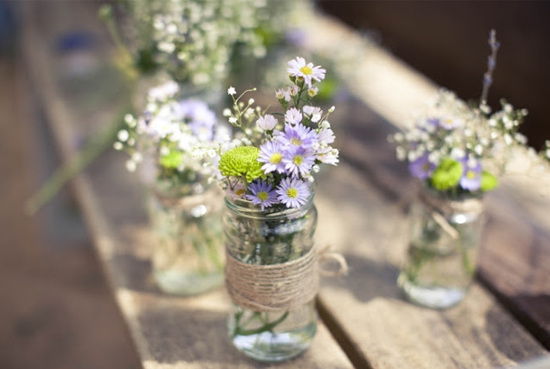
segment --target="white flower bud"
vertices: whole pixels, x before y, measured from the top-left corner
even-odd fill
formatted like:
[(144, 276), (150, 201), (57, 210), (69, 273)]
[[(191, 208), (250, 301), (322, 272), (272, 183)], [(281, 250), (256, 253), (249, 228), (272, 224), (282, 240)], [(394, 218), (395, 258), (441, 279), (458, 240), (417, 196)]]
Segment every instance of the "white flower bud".
[(118, 139), (122, 142), (126, 142), (128, 140), (129, 136), (129, 135), (128, 131), (124, 130), (120, 130), (117, 135)]

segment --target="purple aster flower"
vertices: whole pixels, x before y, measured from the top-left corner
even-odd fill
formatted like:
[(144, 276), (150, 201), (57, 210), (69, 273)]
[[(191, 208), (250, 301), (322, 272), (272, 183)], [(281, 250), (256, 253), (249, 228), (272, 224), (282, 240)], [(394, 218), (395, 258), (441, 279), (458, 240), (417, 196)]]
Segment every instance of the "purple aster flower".
[(284, 146), (301, 146), (305, 148), (309, 148), (315, 143), (317, 142), (317, 135), (315, 131), (310, 128), (305, 126), (301, 124), (292, 125), (286, 123), (284, 132), (277, 133), (277, 138), (280, 143)]
[(482, 172), (482, 168), (481, 163), (477, 162), (473, 163), (468, 163), (468, 161), (463, 161), (464, 169), (462, 176), (459, 183), (462, 188), (466, 190), (474, 191), (478, 190), (481, 186)]
[(315, 66), (311, 63), (307, 63), (304, 58), (298, 56), (297, 58), (288, 62), (288, 67), (287, 71), (291, 76), (303, 78), (305, 83), (308, 87), (311, 87), (314, 80), (318, 82), (322, 81), (325, 77), (326, 70), (319, 66)]
[(187, 99), (179, 102), (175, 109), (178, 116), (187, 123), (193, 134), (201, 140), (204, 141), (211, 141), (213, 136), (214, 127), (216, 123), (216, 117), (214, 112), (208, 108), (207, 104), (202, 101), (195, 99)]
[(277, 195), (273, 189), (272, 190), (272, 185), (260, 180), (253, 182), (248, 186), (248, 190), (252, 193), (246, 195), (246, 198), (251, 201), (255, 205), (260, 205), (262, 211), (266, 208), (272, 206), (277, 200)]
[(285, 204), (287, 208), (298, 208), (306, 204), (310, 195), (309, 183), (295, 178), (284, 178), (276, 189), (276, 193), (278, 194), (278, 199), (281, 203)]
[(301, 176), (304, 177), (311, 171), (312, 167), (315, 163), (315, 156), (313, 152), (303, 147), (298, 146), (291, 148), (284, 153), (283, 160), (287, 173), (293, 177), (297, 177)]
[(429, 155), (426, 153), (420, 157), (409, 164), (409, 171), (413, 177), (420, 178), (418, 179), (424, 180), (430, 177), (435, 169), (435, 164), (429, 161)]
[(440, 119), (435, 117), (430, 117), (432, 118), (427, 118), (426, 121), (427, 125), (431, 126), (435, 128), (440, 126)]
[(463, 124), (463, 120), (459, 118), (451, 117), (444, 117), (439, 120), (439, 126), (447, 130), (450, 130), (461, 127)]
[(260, 151), (258, 159), (259, 162), (264, 163), (262, 169), (266, 174), (275, 171), (281, 173), (285, 173), (285, 166), (283, 162), (283, 150), (281, 145), (277, 142), (268, 141), (260, 146)]
[(195, 121), (190, 124), (189, 123), (189, 127), (194, 136), (195, 136), (201, 141), (211, 141), (213, 137), (214, 132), (213, 131), (213, 127), (204, 123), (204, 122)]

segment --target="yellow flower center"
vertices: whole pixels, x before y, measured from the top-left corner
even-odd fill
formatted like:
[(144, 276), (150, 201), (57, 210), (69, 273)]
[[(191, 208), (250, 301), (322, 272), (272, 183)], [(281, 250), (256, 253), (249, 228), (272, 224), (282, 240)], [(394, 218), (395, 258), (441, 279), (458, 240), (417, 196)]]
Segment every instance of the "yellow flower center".
[(240, 196), (244, 194), (245, 193), (245, 189), (243, 188), (239, 188), (241, 189), (237, 189), (235, 193), (236, 195)]
[(428, 171), (430, 168), (430, 164), (428, 163), (424, 163), (421, 168), (422, 168), (423, 171)]
[(275, 153), (271, 155), (269, 161), (272, 164), (279, 164), (281, 162), (282, 158), (282, 154), (280, 153)]
[(264, 201), (268, 200), (269, 196), (267, 192), (263, 191), (261, 191), (257, 193), (257, 197), (262, 201)]
[(291, 139), (290, 142), (293, 145), (300, 146), (302, 144), (302, 140), (300, 138), (296, 137), (295, 137)]
[(293, 159), (293, 163), (299, 166), (300, 165), (301, 165), (303, 161), (303, 157), (300, 155), (296, 155)]
[(467, 174), (467, 178), (470, 179), (474, 179), (475, 177), (475, 172), (471, 171), (468, 171)]
[(311, 75), (312, 73), (312, 69), (306, 65), (306, 66), (301, 67), (300, 70), (304, 75)]
[(298, 195), (298, 191), (294, 188), (289, 188), (286, 193), (288, 197), (293, 199), (297, 197)]

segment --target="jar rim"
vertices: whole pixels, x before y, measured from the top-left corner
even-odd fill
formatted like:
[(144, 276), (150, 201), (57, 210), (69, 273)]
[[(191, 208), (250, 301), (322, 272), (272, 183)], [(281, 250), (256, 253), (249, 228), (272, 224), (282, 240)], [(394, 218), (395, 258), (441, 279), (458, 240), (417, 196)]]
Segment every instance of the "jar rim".
[(283, 205), (281, 206), (272, 207), (262, 210), (260, 206), (252, 204), (252, 201), (243, 199), (232, 199), (226, 195), (224, 199), (227, 209), (236, 215), (254, 218), (262, 218), (275, 219), (292, 217), (292, 218), (301, 216), (308, 212), (313, 205), (315, 192), (312, 191), (306, 203), (298, 208), (288, 208)]

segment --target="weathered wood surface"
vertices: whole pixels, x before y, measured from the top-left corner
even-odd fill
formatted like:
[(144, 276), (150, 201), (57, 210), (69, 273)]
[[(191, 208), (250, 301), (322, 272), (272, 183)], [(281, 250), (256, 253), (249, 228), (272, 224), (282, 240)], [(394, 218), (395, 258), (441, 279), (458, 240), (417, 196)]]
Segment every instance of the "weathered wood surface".
[[(374, 46), (349, 30), (343, 29), (321, 19), (309, 31), (310, 45), (325, 54), (336, 54), (347, 45), (354, 45), (354, 58), (361, 62), (354, 70), (346, 66), (339, 71), (342, 78), (347, 81), (351, 91), (361, 100), (368, 104), (369, 109), (359, 108), (347, 112), (343, 157), (366, 177), (388, 201), (398, 201), (400, 206), (406, 205), (414, 194), (415, 188), (407, 173), (405, 166), (395, 160), (392, 147), (385, 142), (385, 137), (396, 129), (376, 122), (381, 119), (373, 111), (396, 127), (404, 127), (411, 123), (412, 112), (420, 110), (426, 101), (436, 94), (436, 86), (382, 50)], [(514, 175), (504, 179), (502, 188), (487, 196), (488, 221), (480, 261), (480, 275), (483, 282), (546, 348), (550, 350), (550, 219), (547, 214), (550, 203), (550, 173), (541, 173), (527, 165), (519, 152), (515, 165)], [(314, 37), (322, 29), (327, 30), (322, 40)], [(363, 56), (356, 50), (364, 50)]]
[[(195, 298), (178, 298), (164, 295), (157, 290), (150, 276), (150, 245), (147, 234), (147, 222), (143, 203), (144, 193), (136, 178), (124, 170), (124, 156), (111, 150), (96, 161), (87, 172), (72, 180), (74, 190), (118, 301), (141, 357), (144, 368), (252, 368), (273, 366), (268, 364), (260, 364), (247, 358), (233, 348), (227, 334), (226, 322), (230, 301), (223, 289)], [(42, 4), (34, 3), (27, 6), (26, 32), (24, 38), (28, 62), (35, 87), (63, 157), (66, 161), (76, 153), (76, 138), (108, 122), (114, 116), (108, 113), (113, 104), (96, 105), (97, 112), (90, 110), (88, 114), (79, 114), (74, 110), (75, 94), (61, 93), (55, 71), (57, 60), (52, 55), (53, 42), (67, 24), (76, 19), (65, 17), (74, 9), (82, 11), (82, 7), (61, 3), (62, 13), (56, 12), (60, 7), (53, 3)], [(313, 344), (305, 354), (284, 365), (289, 368), (351, 368), (352, 364), (323, 324), (319, 321), (319, 328)], [(93, 4), (84, 4), (84, 10), (96, 14)]]
[[(350, 83), (350, 89), (371, 104), (369, 108), (352, 102), (338, 115), (349, 122), (339, 131), (344, 163), (328, 172), (319, 181), (317, 204), (321, 214), (317, 240), (322, 244), (329, 243), (345, 254), (351, 267), (349, 276), (325, 281), (319, 299), (322, 316), (356, 367), (380, 368), (461, 368), (506, 366), (543, 354), (545, 350), (480, 286), (476, 284), (462, 305), (444, 312), (421, 309), (403, 301), (395, 284), (397, 269), (404, 251), (406, 218), (398, 201), (410, 195), (413, 187), (401, 165), (395, 161), (392, 150), (385, 142), (385, 135), (393, 130), (387, 121), (394, 123), (406, 119), (408, 112), (424, 101), (427, 92), (433, 92), (433, 86), (421, 76), (407, 73), (407, 67), (373, 46), (358, 61), (356, 72), (368, 79), (368, 83), (355, 83), (350, 70), (341, 71), (341, 76)], [(229, 300), (223, 290), (192, 299), (179, 299), (158, 294), (149, 275), (146, 221), (142, 203), (142, 191), (133, 177), (125, 173), (122, 156), (111, 152), (99, 159), (87, 172), (76, 179), (73, 186), (127, 322), (146, 368), (185, 367), (196, 368), (257, 367), (257, 363), (244, 358), (232, 349), (225, 332), (225, 316)], [(89, 132), (91, 123), (109, 121), (109, 114), (83, 116), (76, 119), (68, 96), (60, 94), (50, 72), (53, 62), (46, 43), (39, 44), (30, 33), (25, 39), (36, 87), (66, 160), (75, 152), (74, 140), (80, 127)], [(305, 355), (289, 363), (284, 367), (351, 367), (350, 363), (322, 323), (312, 348)], [(311, 30), (317, 37), (310, 47), (323, 48), (322, 38), (327, 46), (359, 41), (350, 32), (322, 19)]]
[(517, 318), (546, 348), (550, 350), (550, 233), (540, 225), (532, 221), (525, 209), (511, 202), (505, 193), (501, 192), (489, 198), (488, 207), (491, 215), (486, 226), (484, 241), (481, 258), (480, 276), (490, 289)]

